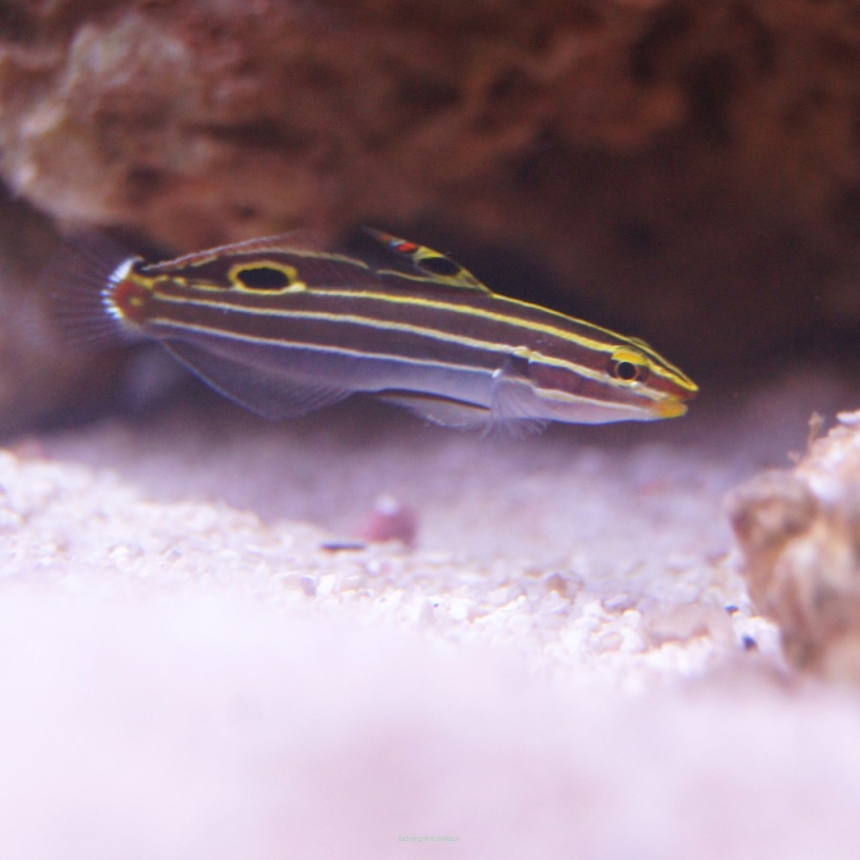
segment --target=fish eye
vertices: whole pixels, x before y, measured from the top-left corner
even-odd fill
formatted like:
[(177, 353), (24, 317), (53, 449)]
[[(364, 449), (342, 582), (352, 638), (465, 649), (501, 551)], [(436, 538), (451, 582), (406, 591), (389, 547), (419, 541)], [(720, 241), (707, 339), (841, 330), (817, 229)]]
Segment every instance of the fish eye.
[(461, 267), (456, 263), (449, 259), (443, 256), (432, 256), (421, 259), (418, 263), (421, 269), (429, 274), (446, 277), (457, 275), (461, 271)]
[(255, 266), (241, 269), (235, 272), (234, 278), (246, 288), (262, 290), (280, 290), (290, 285), (290, 278), (288, 274), (279, 268), (268, 266)]
[(615, 368), (615, 375), (620, 379), (624, 381), (634, 381), (638, 374), (638, 368), (632, 362), (626, 361), (621, 361), (616, 363)]
[(649, 370), (646, 359), (632, 350), (622, 348), (616, 351), (610, 360), (608, 369), (611, 376), (621, 382), (630, 384), (643, 382), (648, 378)]

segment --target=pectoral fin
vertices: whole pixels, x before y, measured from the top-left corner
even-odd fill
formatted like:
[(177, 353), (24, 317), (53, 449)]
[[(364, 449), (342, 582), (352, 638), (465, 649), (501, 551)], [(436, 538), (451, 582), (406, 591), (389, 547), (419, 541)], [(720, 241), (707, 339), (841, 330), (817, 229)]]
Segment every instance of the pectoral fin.
[(540, 411), (541, 403), (528, 376), (528, 357), (512, 354), (506, 358), (502, 366), (493, 375), (491, 386), (491, 397), (490, 420), (488, 432), (515, 437), (519, 437), (542, 431), (549, 421), (542, 416)]

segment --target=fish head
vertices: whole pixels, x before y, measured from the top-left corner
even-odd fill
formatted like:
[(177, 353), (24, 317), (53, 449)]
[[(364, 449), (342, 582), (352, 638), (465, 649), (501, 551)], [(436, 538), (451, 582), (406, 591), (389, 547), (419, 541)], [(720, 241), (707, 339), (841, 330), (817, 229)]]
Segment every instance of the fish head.
[(576, 361), (553, 360), (536, 353), (529, 360), (529, 376), (542, 405), (540, 411), (546, 419), (573, 423), (608, 423), (620, 421), (648, 421), (682, 416), (687, 412), (687, 402), (696, 396), (699, 387), (685, 374), (640, 340), (617, 337), (616, 341), (578, 353)]
[(666, 360), (646, 343), (638, 339), (630, 338), (627, 343), (619, 344), (610, 353), (606, 368), (607, 383), (611, 385), (617, 396), (624, 399), (642, 411), (637, 420), (653, 420), (683, 416), (687, 410), (687, 403), (697, 395), (698, 385), (677, 367)]

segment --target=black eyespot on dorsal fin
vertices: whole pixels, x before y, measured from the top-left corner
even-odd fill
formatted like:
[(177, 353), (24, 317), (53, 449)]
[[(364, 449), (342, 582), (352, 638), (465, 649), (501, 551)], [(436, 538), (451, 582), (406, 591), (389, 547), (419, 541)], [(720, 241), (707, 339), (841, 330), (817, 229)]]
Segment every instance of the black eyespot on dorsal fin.
[(381, 275), (404, 274), (407, 278), (424, 283), (470, 290), (491, 295), (490, 290), (470, 272), (450, 258), (426, 246), (371, 228), (364, 228), (363, 232), (404, 261), (410, 262), (412, 270), (417, 274), (394, 272), (384, 266), (376, 269)]

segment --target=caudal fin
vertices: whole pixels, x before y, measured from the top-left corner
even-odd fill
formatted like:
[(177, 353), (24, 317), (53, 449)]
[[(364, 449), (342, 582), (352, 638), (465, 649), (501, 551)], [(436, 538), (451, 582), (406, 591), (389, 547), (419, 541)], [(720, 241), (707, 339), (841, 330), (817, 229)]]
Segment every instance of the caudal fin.
[(125, 249), (101, 233), (91, 232), (78, 235), (66, 240), (48, 263), (42, 277), (52, 298), (58, 324), (68, 346), (79, 351), (100, 351), (132, 342), (137, 338), (111, 311), (107, 301), (112, 276), (123, 262), (134, 258)]

